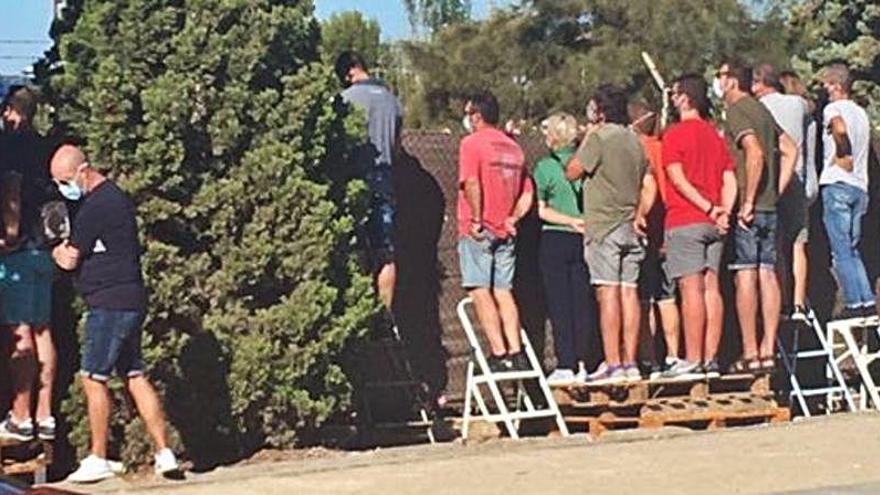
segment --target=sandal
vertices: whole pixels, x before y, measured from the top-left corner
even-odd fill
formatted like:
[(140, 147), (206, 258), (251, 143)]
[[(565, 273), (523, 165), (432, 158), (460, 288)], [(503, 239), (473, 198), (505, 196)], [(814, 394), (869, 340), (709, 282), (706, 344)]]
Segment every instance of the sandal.
[(753, 374), (761, 371), (761, 363), (758, 358), (747, 358), (743, 357), (731, 364), (729, 371), (733, 374)]
[(759, 368), (761, 372), (767, 373), (771, 373), (775, 370), (776, 364), (774, 357), (765, 357), (763, 358), (759, 358), (758, 360), (760, 368)]

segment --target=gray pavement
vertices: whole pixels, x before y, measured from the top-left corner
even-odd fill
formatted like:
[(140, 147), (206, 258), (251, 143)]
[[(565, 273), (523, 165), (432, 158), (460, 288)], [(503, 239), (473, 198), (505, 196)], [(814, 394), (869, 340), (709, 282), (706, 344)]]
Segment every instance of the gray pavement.
[(727, 429), (714, 432), (693, 432), (675, 427), (655, 432), (613, 432), (592, 443), (584, 435), (563, 439), (496, 440), (477, 445), (450, 444), (388, 449), (357, 453), (330, 453), (295, 461), (252, 463), (218, 469), (205, 474), (188, 474), (185, 481), (126, 480), (116, 479), (77, 489), (96, 493), (205, 494), (219, 495), (248, 493), (271, 494), (420, 494), (553, 494), (557, 493), (660, 494), (753, 494), (776, 493), (811, 494), (880, 494), (880, 414), (844, 414), (779, 425)]

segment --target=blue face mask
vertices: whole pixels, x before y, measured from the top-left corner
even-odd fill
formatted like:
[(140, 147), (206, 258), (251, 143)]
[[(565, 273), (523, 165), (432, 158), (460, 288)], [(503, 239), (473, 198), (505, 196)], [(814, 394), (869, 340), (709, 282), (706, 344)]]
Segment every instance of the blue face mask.
[(64, 182), (60, 182), (57, 184), (59, 191), (64, 198), (71, 201), (78, 201), (83, 197), (84, 193), (81, 187), (77, 184), (77, 180), (86, 164), (83, 164), (77, 171), (73, 178)]
[(58, 188), (62, 196), (71, 201), (78, 201), (82, 198), (83, 194), (82, 189), (76, 184), (72, 182), (68, 183), (60, 184), (59, 183)]

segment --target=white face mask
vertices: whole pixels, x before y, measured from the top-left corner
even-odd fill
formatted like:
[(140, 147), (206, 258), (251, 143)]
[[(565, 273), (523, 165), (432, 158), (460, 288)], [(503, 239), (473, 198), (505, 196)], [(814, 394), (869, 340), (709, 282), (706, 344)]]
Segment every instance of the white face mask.
[(462, 121), (462, 125), (466, 132), (467, 133), (469, 134), (473, 132), (473, 126), (469, 115), (465, 115)]
[(724, 95), (724, 91), (722, 87), (721, 82), (719, 78), (714, 78), (712, 86), (712, 90), (715, 96), (720, 99), (723, 99)]
[(594, 100), (590, 100), (586, 108), (586, 113), (587, 121), (592, 124), (598, 124), (600, 119), (599, 116), (599, 110), (597, 105)]

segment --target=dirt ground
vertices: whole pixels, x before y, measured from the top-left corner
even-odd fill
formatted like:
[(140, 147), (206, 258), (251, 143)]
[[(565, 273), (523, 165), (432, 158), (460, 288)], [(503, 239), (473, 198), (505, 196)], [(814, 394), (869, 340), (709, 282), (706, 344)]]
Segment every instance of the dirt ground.
[(799, 493), (880, 494), (880, 414), (862, 413), (824, 417), (779, 425), (735, 428), (714, 432), (693, 432), (682, 429), (667, 429), (656, 432), (613, 432), (592, 443), (584, 436), (556, 439), (496, 440), (477, 445), (450, 444), (386, 449), (355, 453), (326, 453), (297, 460), (250, 462), (201, 474), (188, 474), (186, 481), (144, 480), (134, 482), (117, 479), (86, 487), (69, 487), (86, 493), (135, 493), (195, 495), (271, 494), (360, 494), (505, 494), (605, 493), (612, 494), (728, 494)]

